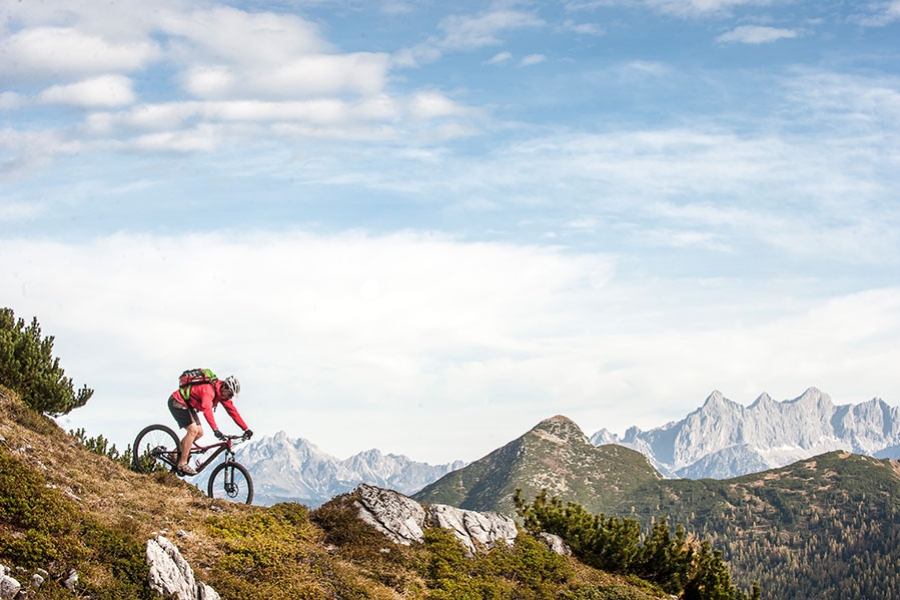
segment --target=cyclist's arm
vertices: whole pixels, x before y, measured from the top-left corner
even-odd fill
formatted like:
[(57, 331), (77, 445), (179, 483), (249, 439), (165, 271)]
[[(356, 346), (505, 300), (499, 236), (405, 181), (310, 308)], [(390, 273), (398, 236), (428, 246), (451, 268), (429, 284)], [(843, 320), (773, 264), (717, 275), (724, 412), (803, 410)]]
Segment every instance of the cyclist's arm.
[(227, 413), (241, 429), (246, 431), (248, 428), (246, 424), (242, 418), (232, 400), (224, 400), (219, 403), (224, 407), (224, 408)]

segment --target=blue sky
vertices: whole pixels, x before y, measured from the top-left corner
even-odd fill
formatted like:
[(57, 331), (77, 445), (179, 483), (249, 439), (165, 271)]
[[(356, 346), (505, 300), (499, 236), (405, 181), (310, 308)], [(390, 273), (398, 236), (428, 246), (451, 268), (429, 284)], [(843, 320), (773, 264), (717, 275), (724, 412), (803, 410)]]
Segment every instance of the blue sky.
[(779, 399), (793, 398), (815, 385), (843, 404), (877, 397), (900, 404), (900, 345), (900, 77), (898, 60), (900, 1), (822, 2), (767, 0), (576, 0), (552, 2), (307, 1), (241, 2), (22, 1), (0, 5), (0, 304), (39, 319), (72, 378), (97, 390), (88, 405), (60, 421), (125, 445), (145, 423), (169, 419), (163, 402), (182, 369), (201, 365), (242, 379), (241, 410), (256, 432), (304, 437), (339, 457), (373, 447), (431, 462), (478, 458), (549, 416), (565, 413), (587, 431), (655, 427), (695, 409), (714, 388), (747, 405), (764, 391)]

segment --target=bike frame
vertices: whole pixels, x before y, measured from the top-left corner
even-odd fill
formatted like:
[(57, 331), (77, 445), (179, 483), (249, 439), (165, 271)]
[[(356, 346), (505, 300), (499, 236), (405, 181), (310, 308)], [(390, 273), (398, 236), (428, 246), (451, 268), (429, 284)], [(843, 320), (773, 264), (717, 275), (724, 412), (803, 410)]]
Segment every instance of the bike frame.
[(218, 448), (212, 455), (205, 459), (202, 463), (198, 463), (196, 467), (198, 474), (219, 457), (224, 451), (226, 454), (225, 463), (234, 462), (234, 457), (233, 442), (237, 439), (242, 439), (242, 436), (226, 436), (226, 439), (217, 442), (208, 446), (202, 446), (195, 443), (189, 452), (191, 457), (204, 454), (208, 451), (214, 448)]

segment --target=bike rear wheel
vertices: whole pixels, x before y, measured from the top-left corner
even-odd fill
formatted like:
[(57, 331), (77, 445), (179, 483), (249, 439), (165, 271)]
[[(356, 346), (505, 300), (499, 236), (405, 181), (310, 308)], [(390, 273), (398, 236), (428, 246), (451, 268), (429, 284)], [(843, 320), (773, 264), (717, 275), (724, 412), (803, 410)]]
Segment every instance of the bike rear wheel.
[(155, 471), (169, 469), (174, 470), (178, 463), (179, 451), (179, 439), (173, 430), (164, 425), (155, 424), (145, 428), (136, 436), (132, 449), (132, 463), (135, 470), (142, 473), (151, 473)]
[(208, 486), (208, 493), (211, 498), (218, 498), (236, 502), (252, 503), (253, 494), (253, 484), (249, 473), (245, 467), (235, 462), (225, 462), (217, 466), (210, 475)]

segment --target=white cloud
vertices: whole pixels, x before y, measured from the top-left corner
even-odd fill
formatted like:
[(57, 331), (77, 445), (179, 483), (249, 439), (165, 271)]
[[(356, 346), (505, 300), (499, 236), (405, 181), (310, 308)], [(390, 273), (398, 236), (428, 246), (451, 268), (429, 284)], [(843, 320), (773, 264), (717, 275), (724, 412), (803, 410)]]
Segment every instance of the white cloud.
[(0, 223), (7, 223), (25, 221), (33, 219), (47, 213), (45, 205), (32, 202), (25, 202), (7, 198), (3, 203), (0, 203)]
[(600, 36), (605, 34), (604, 28), (594, 23), (576, 23), (574, 20), (566, 19), (561, 28), (564, 31), (570, 31), (584, 35), (589, 35)]
[[(790, 2), (790, 0), (639, 0), (641, 4), (660, 12), (685, 17), (693, 17), (726, 14), (736, 7), (745, 6), (765, 6)], [(630, 0), (568, 0), (565, 4), (566, 9), (572, 11), (581, 11), (620, 5), (633, 6), (634, 2)]]
[(331, 53), (334, 47), (321, 36), (318, 26), (295, 15), (263, 12), (248, 12), (228, 7), (217, 7), (212, 9), (189, 12), (169, 12), (160, 21), (160, 27), (173, 38), (175, 55), (193, 62), (217, 64), (221, 63), (265, 66), (272, 68), (300, 57)]
[(505, 64), (507, 62), (512, 58), (512, 54), (508, 51), (504, 51), (494, 55), (492, 58), (484, 62), (484, 64), (493, 65)]
[(532, 14), (520, 11), (508, 10), (497, 10), (477, 17), (463, 16), (452, 16), (446, 17), (440, 22), (439, 27), (444, 33), (444, 37), (437, 43), (440, 47), (451, 49), (467, 49), (500, 44), (501, 40), (497, 37), (501, 32), (515, 29), (539, 27), (544, 25), (544, 21)]
[(267, 68), (263, 65), (254, 65), (246, 70), (223, 66), (207, 67), (202, 66), (194, 67), (184, 74), (184, 85), (187, 91), (196, 97), (210, 99), (246, 98), (281, 99), (316, 96), (330, 96), (350, 93), (369, 96), (381, 93), (385, 85), (387, 71), (390, 64), (390, 56), (386, 54), (355, 53), (340, 55), (315, 55), (296, 58), (289, 62)]
[(546, 56), (542, 54), (531, 54), (524, 57), (523, 58), (520, 63), (520, 66), (524, 67), (536, 65), (546, 61)]
[(141, 69), (160, 56), (160, 50), (156, 44), (150, 41), (114, 42), (70, 28), (54, 27), (38, 27), (15, 32), (0, 44), (0, 55), (5, 57), (0, 63), (0, 75), (16, 81), (40, 80), (46, 78), (76, 80), (87, 76)]
[(409, 103), (409, 113), (413, 118), (420, 119), (432, 119), (442, 117), (464, 115), (471, 111), (469, 110), (436, 91), (425, 91), (414, 94)]
[(782, 39), (789, 39), (798, 37), (798, 33), (793, 30), (762, 26), (740, 26), (732, 30), (717, 37), (716, 40), (721, 43), (732, 42), (736, 42), (748, 44), (760, 44), (773, 42)]
[[(479, 120), (482, 112), (454, 101), (436, 90), (424, 90), (404, 97), (376, 96), (352, 102), (327, 98), (310, 100), (279, 102), (248, 100), (205, 102), (198, 101), (136, 106), (129, 110), (92, 113), (85, 122), (85, 131), (98, 139), (120, 140), (113, 143), (114, 147), (124, 148), (164, 150), (169, 142), (176, 151), (209, 151), (220, 145), (230, 145), (252, 138), (331, 138), (349, 140), (411, 138), (418, 135), (430, 139), (442, 139), (477, 134), (478, 130), (466, 122)], [(447, 119), (457, 119), (463, 121), (454, 125)]]
[(84, 149), (84, 144), (79, 141), (68, 140), (57, 132), (49, 131), (20, 131), (9, 128), (0, 130), (0, 178), (7, 177), (17, 177), (32, 169), (46, 165), (57, 155), (68, 155), (78, 153)]
[(422, 43), (409, 48), (405, 48), (398, 51), (392, 56), (392, 65), (402, 68), (409, 68), (418, 67), (424, 64), (436, 62), (444, 55), (438, 48), (431, 44), (427, 43)]
[[(501, 243), (467, 243), (440, 236), (410, 233), (376, 237), (352, 232), (333, 236), (236, 230), (226, 234), (167, 237), (118, 235), (81, 243), (7, 239), (0, 251), (6, 274), (0, 281), (0, 296), (22, 316), (37, 315), (45, 331), (56, 336), (56, 349), (70, 376), (97, 389), (94, 399), (67, 422), (110, 437), (122, 447), (150, 420), (168, 419), (163, 403), (181, 369), (199, 364), (239, 375), (244, 385), (241, 410), (257, 433), (287, 432), (309, 438), (331, 452), (347, 454), (374, 446), (434, 462), (481, 456), (552, 414), (566, 413), (587, 429), (660, 424), (660, 410), (690, 411), (715, 387), (740, 398), (763, 390), (798, 395), (807, 385), (817, 385), (842, 401), (847, 394), (880, 395), (897, 404), (892, 366), (900, 359), (900, 289), (885, 289), (823, 300), (814, 287), (774, 282), (779, 292), (735, 280), (640, 280), (618, 271), (612, 257)], [(115, 429), (106, 432), (95, 424), (115, 413)], [(197, 265), (203, 265), (204, 284), (195, 286)]]
[(886, 26), (900, 20), (900, 0), (891, 0), (887, 2), (877, 2), (869, 6), (871, 12), (857, 17), (857, 21), (864, 25), (878, 27)]
[(8, 91), (0, 93), (0, 111), (13, 110), (25, 105), (25, 99), (18, 93)]
[(51, 86), (43, 91), (38, 98), (41, 102), (49, 104), (64, 104), (96, 108), (105, 107), (109, 108), (129, 105), (135, 101), (135, 96), (132, 89), (132, 82), (128, 77), (117, 75), (108, 75), (85, 80), (77, 83)]

